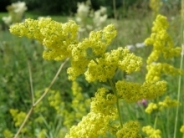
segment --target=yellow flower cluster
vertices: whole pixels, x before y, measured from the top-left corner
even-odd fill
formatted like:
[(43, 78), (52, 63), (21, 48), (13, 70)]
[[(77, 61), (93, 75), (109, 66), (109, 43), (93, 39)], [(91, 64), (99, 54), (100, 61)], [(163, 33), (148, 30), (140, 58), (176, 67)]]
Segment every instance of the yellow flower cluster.
[(163, 94), (166, 90), (166, 82), (164, 81), (157, 81), (159, 82), (151, 81), (145, 81), (142, 85), (138, 83), (130, 82), (128, 82), (124, 80), (125, 81), (118, 81), (116, 84), (116, 88), (118, 95), (118, 97), (124, 99), (129, 102), (135, 102), (142, 99), (153, 99)]
[(78, 138), (78, 137), (82, 138), (86, 138), (86, 137), (90, 138), (94, 138), (100, 136), (106, 135), (106, 133), (109, 129), (109, 125), (110, 121), (112, 121), (116, 119), (117, 115), (116, 106), (115, 108), (116, 100), (117, 100), (115, 96), (109, 92), (109, 90), (105, 88), (99, 88), (96, 93), (94, 98), (93, 96), (91, 104), (91, 109), (89, 113), (85, 116), (82, 119), (77, 125), (70, 128), (70, 132), (66, 135), (66, 138)]
[(89, 82), (97, 80), (101, 82), (105, 82), (109, 79), (112, 79), (115, 74), (116, 71), (119, 67), (119, 69), (128, 73), (133, 73), (131, 72), (139, 71), (142, 64), (142, 60), (140, 57), (133, 55), (135, 54), (130, 53), (128, 49), (124, 49), (120, 47), (116, 50), (113, 50), (110, 52), (105, 53), (104, 55), (99, 58), (97, 58), (94, 60), (92, 60), (89, 62), (87, 71), (85, 72), (86, 80)]
[(64, 137), (67, 138), (96, 138), (101, 135), (101, 136), (106, 134), (107, 130), (108, 132), (108, 127), (109, 121), (111, 118), (111, 116), (107, 116), (100, 113), (97, 113), (91, 112), (89, 113), (85, 116), (83, 117), (81, 122), (76, 126), (72, 126), (69, 133)]
[(158, 105), (154, 103), (149, 103), (146, 109), (145, 110), (146, 113), (151, 114), (154, 110), (158, 110)]
[(46, 134), (46, 129), (42, 129), (39, 133), (37, 137), (38, 138), (46, 138), (47, 132)]
[(142, 131), (147, 134), (148, 138), (161, 138), (161, 131), (158, 129), (155, 130), (155, 129), (150, 126), (146, 126), (142, 128)]
[(180, 129), (180, 132), (183, 133), (184, 133), (184, 125), (182, 125)]
[(175, 107), (181, 104), (176, 100), (172, 100), (169, 96), (166, 96), (164, 100), (164, 101), (157, 103), (159, 104), (153, 103), (149, 103), (148, 106), (145, 110), (145, 112), (149, 114), (153, 112), (155, 110), (160, 110), (158, 111), (165, 109), (163, 108), (168, 108)]
[[(79, 120), (81, 120), (84, 115), (86, 115), (89, 109), (90, 102), (91, 102), (90, 98), (86, 97), (88, 96), (85, 97), (82, 93), (82, 89), (76, 81), (73, 81), (72, 84), (72, 90), (73, 98), (71, 106), (74, 110), (73, 115), (74, 113), (74, 119), (78, 121)], [(71, 114), (70, 110), (68, 113)]]
[[(15, 127), (19, 127), (22, 123), (24, 120), (26, 116), (26, 113), (22, 111), (20, 111), (16, 109), (10, 109), (10, 113), (13, 118), (14, 124), (15, 122)], [(24, 128), (20, 131), (23, 133), (24, 133), (29, 130), (27, 128), (27, 127)]]
[(171, 38), (167, 32), (168, 27), (169, 25), (166, 17), (161, 15), (157, 15), (156, 20), (154, 21), (152, 29), (152, 33), (150, 37), (145, 40), (145, 44), (147, 45), (151, 45), (153, 46), (153, 50), (150, 56), (148, 57), (147, 62), (149, 64), (150, 64), (157, 61), (159, 58), (159, 57), (163, 55), (164, 58), (173, 58), (175, 56), (180, 56), (181, 50), (181, 48), (179, 47), (174, 47), (174, 43)]
[(159, 13), (159, 11), (162, 5), (162, 1), (160, 0), (150, 0), (150, 1), (149, 5), (152, 10), (154, 15), (157, 15), (155, 14)]
[(92, 98), (91, 107), (91, 111), (97, 113), (101, 113), (105, 115), (115, 115), (117, 113), (115, 104), (116, 104), (117, 99), (115, 95), (111, 93), (109, 93), (108, 89), (104, 88), (99, 88), (95, 94), (95, 96), (96, 97)]
[(16, 128), (17, 127), (21, 125), (24, 120), (26, 116), (26, 113), (21, 111), (20, 113), (17, 109), (10, 109), (10, 112), (12, 116), (15, 123)]
[(179, 74), (183, 74), (184, 72), (181, 70), (176, 68), (169, 64), (165, 63), (153, 63), (149, 65), (147, 65), (148, 74), (147, 72), (146, 76), (146, 80), (150, 80), (157, 81), (161, 79), (161, 74), (165, 74), (175, 76)]
[[(82, 42), (79, 42), (74, 48), (73, 46), (72, 52), (71, 63), (71, 67), (68, 68), (67, 72), (69, 75), (69, 79), (71, 80), (75, 80), (75, 78), (86, 71), (87, 66), (89, 67), (90, 65), (88, 65), (91, 61), (91, 65), (96, 59), (97, 57), (102, 56), (103, 56), (105, 52), (107, 47), (115, 36), (116, 36), (116, 31), (114, 26), (112, 25), (108, 25), (108, 26), (103, 29), (104, 30), (97, 31), (93, 31), (90, 33), (89, 38), (85, 38)], [(101, 60), (104, 62), (103, 57)]]
[(85, 74), (86, 78), (89, 82), (97, 80), (100, 81), (105, 82), (110, 79), (114, 76), (115, 72), (118, 68), (128, 73), (131, 73), (135, 71), (139, 71), (142, 64), (142, 59), (130, 53), (128, 49), (119, 48), (110, 52), (105, 53), (108, 45), (109, 45), (116, 35), (116, 30), (114, 25), (109, 25), (102, 30), (96, 31), (92, 31), (89, 36), (80, 42), (78, 41), (77, 36), (78, 26), (74, 21), (70, 21), (64, 24), (54, 21), (49, 18), (43, 18), (39, 20), (26, 19), (23, 23), (16, 24), (10, 27), (10, 32), (16, 35), (20, 36), (24, 36), (35, 39), (41, 42), (46, 48), (43, 54), (44, 58), (49, 60), (53, 59), (54, 60), (61, 60), (65, 58), (71, 58), (71, 67), (68, 68), (67, 72), (69, 75), (69, 79), (73, 80), (81, 74)]
[(4, 138), (12, 138), (13, 137), (13, 133), (9, 130), (8, 129), (4, 130), (3, 134)]
[(126, 123), (125, 123), (121, 129), (117, 131), (116, 135), (117, 137), (118, 138), (142, 138), (142, 137), (139, 133), (140, 127), (139, 123), (136, 121), (130, 121)]
[(161, 109), (162, 108), (166, 108), (175, 107), (181, 104), (176, 100), (172, 100), (169, 96), (166, 96), (164, 100), (164, 101), (158, 103)]
[(39, 20), (27, 19), (26, 18), (25, 22), (16, 24), (10, 27), (10, 31), (11, 33), (21, 37), (23, 36), (27, 36), (26, 37), (38, 40), (39, 42), (45, 46), (45, 50), (43, 54), (43, 57), (46, 59), (50, 60), (52, 59), (57, 60), (61, 60), (63, 59), (71, 56), (71, 51), (73, 47), (75, 47), (78, 42), (77, 40), (78, 26), (74, 21), (70, 21), (64, 24), (51, 20), (51, 18), (43, 18)]
[(51, 107), (55, 107), (54, 108), (57, 112), (57, 114), (62, 114), (63, 111), (61, 110), (64, 108), (64, 104), (61, 97), (60, 93), (61, 92), (52, 90), (51, 89), (50, 94), (48, 98), (49, 104)]

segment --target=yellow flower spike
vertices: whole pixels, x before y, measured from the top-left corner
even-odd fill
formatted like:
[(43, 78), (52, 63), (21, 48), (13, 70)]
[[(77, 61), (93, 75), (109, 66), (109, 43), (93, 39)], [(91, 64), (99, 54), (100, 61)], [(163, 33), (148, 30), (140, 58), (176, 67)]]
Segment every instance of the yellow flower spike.
[(4, 138), (12, 138), (14, 134), (9, 130), (7, 129), (6, 128), (3, 132), (3, 134)]
[(101, 82), (105, 82), (109, 79), (112, 79), (114, 75), (117, 68), (117, 62), (114, 63), (114, 62), (107, 60), (106, 59), (107, 55), (108, 57), (108, 52), (105, 56), (100, 58), (96, 59), (97, 63), (94, 61), (93, 60), (89, 62), (87, 71), (85, 73), (86, 80), (89, 82), (95, 81), (97, 80)]
[(147, 134), (148, 138), (161, 138), (161, 131), (159, 129), (155, 129), (150, 126), (144, 126), (142, 129), (143, 132)]
[(110, 24), (112, 25), (109, 25), (102, 30), (98, 31), (93, 32), (95, 31), (93, 31), (90, 33), (89, 38), (90, 46), (88, 47), (91, 47), (93, 51), (96, 56), (99, 56), (105, 53), (107, 47), (112, 41), (115, 37), (117, 32), (114, 25)]
[(158, 108), (157, 104), (153, 103), (149, 103), (146, 109), (145, 110), (146, 113), (151, 114), (154, 110), (158, 110)]
[(134, 55), (135, 54), (127, 54), (122, 60), (121, 58), (119, 62), (118, 63), (118, 67), (122, 70), (129, 74), (133, 72), (137, 72), (139, 71), (141, 66), (142, 66), (142, 58)]
[(72, 48), (78, 44), (77, 36), (78, 32), (78, 26), (74, 21), (70, 21), (64, 24), (51, 20), (53, 19), (44, 18), (40, 20), (27, 19), (22, 23), (16, 24), (10, 27), (10, 32), (13, 34), (20, 36), (20, 37), (25, 36), (29, 38), (35, 39), (37, 40), (46, 47), (45, 51), (43, 53), (43, 57), (48, 60), (63, 60), (63, 59), (71, 56), (71, 54)]
[(177, 100), (173, 100), (168, 96), (166, 96), (163, 102), (159, 102), (160, 109), (161, 108), (166, 108), (175, 107), (179, 105), (179, 102)]
[(95, 94), (95, 97), (92, 98), (91, 107), (91, 111), (96, 113), (100, 113), (104, 115), (113, 115), (117, 112), (116, 110), (116, 106), (115, 106), (117, 99), (115, 95), (110, 93), (107, 92), (109, 92), (108, 89), (104, 88), (99, 88)]
[(160, 63), (153, 63), (149, 65), (147, 65), (147, 69), (148, 71), (146, 75), (146, 81), (156, 81), (160, 80), (161, 75), (162, 71), (162, 64)]
[(150, 56), (148, 57), (147, 62), (149, 64), (153, 63), (151, 62), (155, 62), (160, 58), (158, 57), (163, 56), (165, 58), (172, 58), (176, 56), (180, 56), (181, 50), (181, 48), (179, 47), (174, 47), (174, 45), (173, 41), (170, 36), (167, 32), (168, 27), (169, 25), (166, 17), (161, 15), (157, 15), (156, 19), (153, 24), (152, 30), (152, 34), (145, 40), (145, 44), (147, 45), (151, 45), (153, 46), (153, 50)]
[(117, 131), (116, 135), (117, 137), (118, 138), (141, 138), (143, 137), (139, 134), (140, 124), (136, 121), (130, 121), (126, 123), (125, 123), (121, 129)]
[(79, 122), (77, 126), (72, 126), (69, 133), (64, 137), (67, 138), (97, 138), (98, 136), (102, 136), (105, 135), (108, 130), (108, 128), (109, 120), (113, 117), (109, 116), (106, 116), (100, 113), (89, 112), (86, 116), (84, 116), (81, 122)]
[(142, 92), (140, 91), (141, 85), (137, 83), (131, 82), (122, 81), (119, 81), (116, 83), (116, 87), (117, 93), (119, 97), (119, 98), (124, 99), (129, 102), (135, 102), (143, 98), (144, 96)]
[(180, 132), (183, 133), (184, 133), (184, 125), (182, 125), (180, 129)]
[(166, 92), (167, 88), (167, 82), (165, 81), (145, 81), (142, 85), (140, 90), (142, 94), (143, 92), (144, 96), (143, 98), (146, 99), (153, 99), (164, 94)]
[(159, 11), (162, 5), (162, 1), (160, 0), (150, 0), (150, 1), (149, 5), (152, 10), (154, 15), (157, 15), (155, 14), (159, 13)]

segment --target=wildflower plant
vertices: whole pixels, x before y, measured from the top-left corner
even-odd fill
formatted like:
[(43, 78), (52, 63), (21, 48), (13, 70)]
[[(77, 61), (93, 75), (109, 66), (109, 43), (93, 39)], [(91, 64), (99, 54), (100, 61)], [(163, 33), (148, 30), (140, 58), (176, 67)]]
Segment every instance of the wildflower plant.
[[(82, 36), (86, 32), (90, 32), (92, 30), (97, 30), (102, 29), (105, 25), (105, 23), (107, 19), (107, 11), (106, 7), (101, 6), (100, 9), (99, 9), (95, 11), (91, 8), (91, 4), (89, 0), (84, 3), (85, 2), (78, 3), (77, 7), (77, 12), (75, 16), (76, 16), (76, 23), (80, 25), (79, 28), (79, 33), (80, 35), (78, 36)], [(91, 19), (92, 21), (92, 22), (90, 21)]]
[[(60, 23), (55, 21), (50, 18), (44, 18), (39, 20), (27, 19), (22, 23), (16, 24), (10, 27), (10, 32), (20, 37), (25, 36), (29, 38), (38, 40), (45, 48), (43, 54), (43, 58), (47, 60), (52, 60), (61, 61), (67, 58), (70, 58), (70, 66), (67, 71), (70, 80), (75, 81), (79, 75), (84, 75), (87, 82), (91, 83), (96, 82), (103, 84), (97, 89), (95, 94), (90, 103), (90, 110), (82, 119), (79, 123), (72, 126), (66, 136), (66, 138), (79, 138), (77, 137), (86, 138), (92, 138), (100, 136), (106, 136), (107, 132), (119, 138), (129, 138), (142, 137), (141, 131), (141, 126), (139, 122), (135, 120), (131, 120), (128, 122), (123, 121), (122, 111), (119, 104), (124, 100), (128, 102), (136, 102), (143, 99), (151, 100), (163, 95), (167, 89), (167, 82), (161, 78), (162, 73), (173, 75), (180, 75), (184, 72), (166, 63), (158, 62), (158, 59), (163, 55), (165, 59), (179, 56), (181, 49), (173, 46), (173, 43), (166, 30), (168, 26), (166, 18), (162, 15), (158, 15), (155, 22), (152, 30), (153, 32), (151, 36), (144, 42), (148, 45), (153, 45), (153, 51), (147, 61), (147, 73), (145, 77), (145, 81), (141, 83), (129, 81), (124, 78), (117, 80), (114, 78), (118, 70), (119, 71), (129, 74), (139, 72), (143, 64), (143, 59), (130, 52), (127, 48), (120, 47), (107, 52), (107, 48), (116, 36), (117, 32), (115, 26), (111, 24), (98, 31), (91, 31), (89, 37), (79, 40), (78, 37), (79, 26), (73, 21), (69, 21), (66, 23)], [(49, 98), (50, 105), (54, 107), (59, 114), (63, 113), (60, 109), (61, 103), (59, 102), (61, 97), (56, 92), (54, 95)], [(146, 127), (142, 130), (149, 136), (153, 131), (158, 138), (160, 134), (160, 131), (155, 130), (150, 127)], [(167, 102), (159, 104), (164, 106), (171, 103), (166, 98)], [(80, 103), (74, 100), (72, 105), (75, 109), (74, 105)], [(80, 98), (81, 96), (75, 93), (73, 95)], [(81, 107), (80, 112), (83, 112), (83, 107)], [(75, 116), (81, 116), (79, 113)]]
[(19, 2), (12, 3), (11, 5), (7, 6), (7, 9), (9, 13), (9, 16), (7, 17), (2, 17), (2, 19), (7, 26), (10, 26), (11, 24), (21, 22), (23, 19), (24, 13), (27, 9), (26, 4), (27, 3), (23, 2), (17, 1)]

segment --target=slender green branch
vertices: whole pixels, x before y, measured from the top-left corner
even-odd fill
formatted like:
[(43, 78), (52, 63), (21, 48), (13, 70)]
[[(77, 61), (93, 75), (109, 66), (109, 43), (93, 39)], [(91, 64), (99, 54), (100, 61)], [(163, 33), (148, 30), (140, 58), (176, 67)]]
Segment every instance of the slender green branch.
[(60, 66), (60, 67), (57, 72), (50, 84), (49, 86), (45, 91), (35, 103), (32, 103), (32, 105), (23, 122), (19, 128), (17, 132), (14, 137), (14, 138), (18, 138), (19, 135), (22, 129), (23, 128), (30, 117), (33, 111), (35, 106), (40, 102), (41, 102), (41, 101), (46, 95), (56, 80), (62, 69), (68, 60), (67, 58)]
[(33, 111), (34, 108), (33, 105), (27, 114), (23, 122), (15, 135), (14, 138), (18, 138), (19, 135), (21, 131), (30, 117)]
[(32, 74), (30, 64), (29, 60), (28, 62), (28, 64), (29, 76), (30, 86), (31, 90), (32, 104), (33, 106), (34, 104), (34, 94), (33, 87), (32, 78)]
[(113, 0), (113, 7), (114, 17), (117, 21), (117, 19), (116, 6), (116, 0)]
[(158, 119), (158, 114), (157, 112), (154, 122), (154, 130), (156, 128)]
[(34, 106), (36, 106), (46, 95), (50, 89), (52, 85), (53, 85), (61, 71), (65, 64), (68, 60), (67, 58), (61, 65), (56, 74), (49, 86), (45, 91), (41, 97), (35, 102)]
[(114, 82), (113, 84), (112, 80), (109, 80), (110, 85), (114, 93), (115, 94), (117, 99), (116, 104), (118, 112), (120, 123), (122, 128), (123, 124), (121, 113), (120, 107), (119, 100), (116, 89), (115, 90)]

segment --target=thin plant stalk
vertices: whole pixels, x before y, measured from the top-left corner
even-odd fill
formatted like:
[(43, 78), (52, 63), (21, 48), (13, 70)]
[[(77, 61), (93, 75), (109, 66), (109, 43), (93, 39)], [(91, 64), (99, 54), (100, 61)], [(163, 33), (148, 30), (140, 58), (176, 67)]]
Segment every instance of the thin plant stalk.
[[(19, 128), (17, 132), (14, 137), (14, 138), (18, 138), (19, 135), (21, 131), (30, 117), (34, 109), (38, 104), (40, 101), (41, 103), (41, 101), (46, 95), (56, 80), (61, 71), (68, 60), (67, 58), (60, 66), (56, 74), (51, 82), (49, 86), (45, 91), (35, 103), (32, 103), (33, 104), (32, 105), (25, 118), (23, 122)], [(32, 102), (33, 102), (33, 91), (32, 93)], [(33, 78), (31, 76), (30, 76), (30, 78)], [(30, 72), (29, 75), (31, 75), (31, 74)], [(32, 81), (29, 82), (32, 83)], [(29, 79), (31, 80), (33, 79), (31, 79)], [(32, 87), (32, 84), (31, 85)]]
[(117, 20), (116, 5), (116, 0), (113, 0), (113, 9), (114, 15), (114, 19)]
[(34, 94), (33, 85), (32, 81), (33, 83), (32, 78), (32, 74), (30, 64), (30, 62), (28, 60), (28, 64), (29, 76), (30, 86), (31, 92), (32, 102), (32, 106), (34, 102)]
[[(181, 46), (182, 49), (180, 61), (180, 69), (184, 68), (183, 67), (183, 62), (184, 48), (184, 0), (182, 0), (181, 3), (181, 20), (182, 24), (180, 25), (182, 25), (181, 29), (182, 33), (182, 37), (181, 44), (182, 48)], [(176, 138), (177, 129), (178, 123), (179, 106), (177, 106), (175, 120), (174, 134), (174, 138)], [(181, 88), (181, 82), (182, 78), (180, 74), (178, 81), (178, 91), (177, 98), (178, 102), (180, 102)]]

